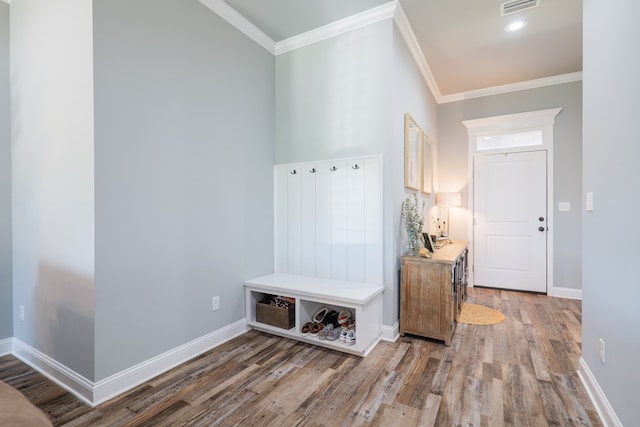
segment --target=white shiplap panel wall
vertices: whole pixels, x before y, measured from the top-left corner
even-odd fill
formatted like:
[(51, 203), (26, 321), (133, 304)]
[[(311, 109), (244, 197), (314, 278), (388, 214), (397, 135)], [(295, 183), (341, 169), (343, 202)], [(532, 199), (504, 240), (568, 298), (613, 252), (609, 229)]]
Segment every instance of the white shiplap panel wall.
[(287, 192), (288, 196), (287, 201), (287, 223), (288, 237), (287, 235), (288, 272), (292, 274), (301, 274), (301, 204), (301, 174), (298, 167), (292, 166), (288, 168)]
[(382, 158), (378, 156), (275, 166), (275, 272), (286, 273), (320, 277), (331, 279), (382, 284)]
[(301, 244), (301, 270), (300, 274), (304, 276), (316, 276), (316, 213), (316, 170), (314, 165), (306, 167), (302, 166), (299, 169), (301, 184), (301, 193), (300, 197), (301, 203), (300, 211), (301, 217), (301, 232), (300, 236)]
[(316, 203), (316, 227), (315, 231), (316, 247), (316, 276), (324, 278), (331, 279), (332, 270), (331, 264), (331, 180), (330, 163), (326, 162), (316, 164), (316, 191), (315, 195)]
[(287, 212), (288, 200), (288, 187), (287, 183), (288, 177), (288, 167), (276, 167), (274, 170), (274, 210), (276, 214), (274, 220), (274, 241), (276, 242), (274, 250), (274, 272), (288, 272), (288, 228), (287, 224), (288, 218)]
[(350, 281), (365, 282), (365, 188), (364, 184), (365, 178), (365, 164), (356, 160), (348, 161), (347, 177), (347, 204), (348, 212), (347, 221), (348, 247), (347, 266), (348, 270), (347, 279)]
[(337, 280), (348, 280), (348, 236), (347, 229), (348, 223), (347, 219), (348, 215), (347, 200), (347, 162), (343, 160), (331, 162), (331, 171), (330, 175), (331, 183), (331, 255), (332, 279)]
[(383, 283), (383, 230), (382, 203), (383, 192), (382, 167), (382, 163), (380, 158), (369, 158), (365, 160), (364, 196), (364, 210), (365, 214), (364, 221), (365, 246), (364, 250), (365, 278), (363, 281), (367, 283)]

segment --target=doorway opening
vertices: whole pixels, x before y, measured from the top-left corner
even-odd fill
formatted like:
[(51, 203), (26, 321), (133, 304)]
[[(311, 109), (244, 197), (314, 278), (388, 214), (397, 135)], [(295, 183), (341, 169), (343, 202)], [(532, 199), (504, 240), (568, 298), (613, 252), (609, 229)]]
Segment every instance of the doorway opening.
[[(504, 286), (494, 282), (501, 280), (517, 280), (530, 274), (525, 272), (528, 268), (524, 268), (529, 261), (523, 258), (529, 249), (522, 245), (529, 240), (543, 241), (542, 245), (536, 245), (538, 253), (533, 257), (539, 260), (543, 258), (543, 278), (538, 274), (536, 281), (544, 280), (542, 287), (539, 282), (535, 291), (553, 294), (553, 129), (555, 118), (562, 108), (544, 110), (462, 121), (468, 131), (469, 174), (468, 181), (469, 218), (470, 260), (469, 283), (473, 287), (476, 283), (476, 276), (483, 281), (487, 280), (496, 287)], [(544, 212), (528, 212), (527, 227), (536, 226), (536, 232), (530, 234), (528, 238), (522, 238), (522, 231), (515, 229), (510, 230), (511, 236), (489, 229), (484, 242), (476, 242), (476, 230), (479, 220), (487, 224), (486, 210), (490, 208), (492, 226), (502, 221), (517, 223), (524, 220), (512, 215), (505, 215), (496, 204), (495, 194), (482, 193), (482, 197), (490, 197), (476, 204), (476, 158), (491, 156), (543, 151), (546, 162), (544, 190)], [(507, 172), (518, 172), (518, 164), (498, 162), (489, 174), (483, 176), (488, 179), (483, 185), (492, 185), (492, 180)], [(480, 271), (476, 272), (476, 267), (487, 268), (498, 276), (484, 276)], [(526, 196), (527, 189), (524, 184), (528, 179), (521, 176), (522, 187), (520, 191)], [(513, 194), (520, 190), (511, 182)], [(520, 285), (505, 287), (519, 290)], [(542, 167), (539, 161), (533, 170)], [(477, 283), (481, 287), (488, 283)], [(524, 154), (517, 154), (521, 157), (528, 157)], [(477, 208), (482, 208), (484, 212), (479, 212)], [(486, 206), (489, 199), (491, 206)], [(518, 272), (524, 275), (518, 276)]]

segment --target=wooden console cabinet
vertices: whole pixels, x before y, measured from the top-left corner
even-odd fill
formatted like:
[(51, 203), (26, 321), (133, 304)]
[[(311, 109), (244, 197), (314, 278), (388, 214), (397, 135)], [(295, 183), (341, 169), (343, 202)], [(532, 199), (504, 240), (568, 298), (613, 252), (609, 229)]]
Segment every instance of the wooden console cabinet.
[(403, 336), (407, 333), (442, 340), (449, 346), (463, 302), (466, 296), (468, 241), (455, 241), (450, 244), (444, 246), (433, 253), (431, 258), (408, 256), (401, 256), (401, 284), (400, 335)]

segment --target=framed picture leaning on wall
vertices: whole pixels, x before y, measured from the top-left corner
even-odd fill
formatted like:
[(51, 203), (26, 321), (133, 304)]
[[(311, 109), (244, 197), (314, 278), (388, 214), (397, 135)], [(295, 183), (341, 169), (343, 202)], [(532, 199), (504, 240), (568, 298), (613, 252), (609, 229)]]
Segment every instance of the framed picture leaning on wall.
[(431, 138), (427, 134), (423, 132), (422, 167), (422, 192), (426, 194), (431, 194), (433, 190), (433, 144)]
[(422, 167), (423, 131), (414, 120), (409, 113), (405, 113), (404, 151), (404, 184), (406, 188), (421, 191), (423, 184)]

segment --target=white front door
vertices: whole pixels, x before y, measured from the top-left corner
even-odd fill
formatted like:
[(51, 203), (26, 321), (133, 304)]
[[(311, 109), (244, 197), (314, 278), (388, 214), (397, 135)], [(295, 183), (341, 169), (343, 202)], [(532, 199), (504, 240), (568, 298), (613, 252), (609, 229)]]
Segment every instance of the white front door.
[(474, 285), (507, 289), (543, 292), (547, 291), (547, 166), (546, 151), (533, 151), (486, 155), (476, 155), (474, 159)]

